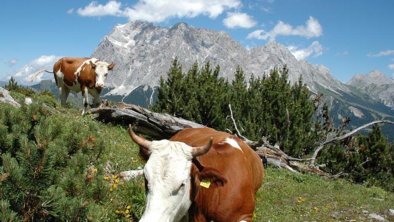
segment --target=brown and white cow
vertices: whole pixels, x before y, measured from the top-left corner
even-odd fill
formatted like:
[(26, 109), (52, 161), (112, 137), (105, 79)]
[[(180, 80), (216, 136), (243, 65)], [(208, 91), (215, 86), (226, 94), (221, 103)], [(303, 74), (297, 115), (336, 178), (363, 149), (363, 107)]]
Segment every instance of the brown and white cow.
[(149, 141), (135, 134), (129, 126), (129, 133), (133, 141), (140, 145), (140, 154), (148, 161), (143, 169), (146, 183), (147, 199), (146, 207), (140, 222), (173, 222), (184, 221), (205, 222), (209, 221), (222, 222), (229, 222), (252, 221), (255, 204), (256, 193), (262, 183), (264, 172), (262, 161), (252, 149), (236, 136), (209, 128), (191, 128), (180, 131), (169, 140)]
[(109, 71), (113, 69), (114, 65), (113, 63), (109, 64), (106, 62), (100, 61), (95, 58), (70, 58), (66, 57), (60, 59), (54, 64), (53, 71), (56, 83), (58, 87), (61, 100), (61, 104), (64, 106), (66, 103), (67, 98), (70, 91), (77, 92), (82, 92), (83, 98), (83, 103), (84, 107), (82, 113), (83, 116), (86, 113), (88, 104), (88, 93), (93, 97), (93, 106), (96, 106), (100, 104), (100, 93), (104, 86), (104, 82), (106, 78)]

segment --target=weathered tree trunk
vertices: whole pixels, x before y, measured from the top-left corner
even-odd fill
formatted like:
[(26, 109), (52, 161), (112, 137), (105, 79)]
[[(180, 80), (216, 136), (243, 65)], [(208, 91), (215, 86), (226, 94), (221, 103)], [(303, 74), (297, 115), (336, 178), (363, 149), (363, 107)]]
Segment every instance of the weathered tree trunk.
[(130, 104), (120, 103), (115, 106), (111, 107), (106, 106), (106, 107), (100, 106), (102, 107), (91, 109), (90, 111), (94, 116), (94, 118), (100, 121), (107, 122), (115, 123), (127, 126), (130, 124), (135, 125), (135, 132), (142, 133), (155, 139), (160, 139), (169, 138), (177, 132), (183, 129), (188, 128), (201, 128), (206, 126), (197, 123), (180, 118), (175, 117), (168, 114), (155, 113), (149, 110), (136, 105)]

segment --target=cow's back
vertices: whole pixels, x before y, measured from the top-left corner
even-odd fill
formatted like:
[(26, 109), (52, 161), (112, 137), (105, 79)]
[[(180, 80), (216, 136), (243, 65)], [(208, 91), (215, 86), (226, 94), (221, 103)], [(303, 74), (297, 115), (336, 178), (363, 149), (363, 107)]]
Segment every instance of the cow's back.
[[(261, 160), (255, 152), (240, 139), (232, 135), (209, 128), (202, 128), (194, 129), (186, 129), (181, 131), (171, 138), (171, 140), (184, 142), (192, 146), (201, 146), (206, 144), (213, 137), (213, 145), (210, 151), (202, 156), (198, 157), (199, 162), (205, 167), (213, 168), (219, 171), (220, 173), (227, 181), (224, 186), (220, 186), (214, 189), (209, 189), (201, 188), (195, 201), (202, 214), (210, 216), (207, 219), (218, 221), (230, 221), (236, 219), (248, 219), (252, 216), (255, 205), (255, 194), (259, 187), (261, 186), (264, 172)], [(231, 143), (225, 142), (226, 137), (238, 142), (231, 147)], [(243, 218), (238, 215), (245, 215)], [(239, 147), (236, 147), (238, 143)]]
[[(78, 68), (82, 65), (83, 62), (89, 59), (90, 58), (79, 58), (65, 57), (60, 59), (55, 63), (54, 67), (54, 71), (53, 71), (55, 75), (60, 71), (62, 74), (62, 79), (63, 81), (66, 85), (71, 86), (75, 84), (76, 80), (75, 72), (76, 72)], [(55, 78), (58, 82), (59, 78)]]

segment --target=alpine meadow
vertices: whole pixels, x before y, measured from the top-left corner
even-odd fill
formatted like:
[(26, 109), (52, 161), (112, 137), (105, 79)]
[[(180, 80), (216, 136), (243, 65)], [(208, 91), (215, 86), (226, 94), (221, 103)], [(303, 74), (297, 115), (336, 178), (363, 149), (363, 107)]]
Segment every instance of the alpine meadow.
[(59, 221), (86, 222), (359, 222), (394, 222), (394, 54), (393, 41), (394, 1), (238, 0), (89, 0), (82, 1), (48, 0), (33, 1), (3, 0), (0, 9), (1, 42), (0, 47), (0, 222), (55, 222)]

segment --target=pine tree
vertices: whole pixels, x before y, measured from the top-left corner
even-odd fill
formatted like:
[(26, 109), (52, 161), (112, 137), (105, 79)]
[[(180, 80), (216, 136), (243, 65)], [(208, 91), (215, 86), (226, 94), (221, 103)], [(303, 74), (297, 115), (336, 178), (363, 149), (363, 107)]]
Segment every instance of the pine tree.
[[(95, 125), (76, 121), (63, 116), (47, 116), (50, 112), (41, 104), (33, 104), (28, 107), (24, 106), (18, 109), (0, 103), (0, 184), (0, 205), (4, 210), (0, 214), (0, 218), (18, 218), (25, 221), (84, 221), (88, 218), (104, 218), (108, 213), (100, 203), (104, 198), (108, 189), (102, 178), (103, 172), (98, 161), (104, 148), (103, 139), (97, 136), (97, 129)], [(90, 173), (90, 179), (86, 178)]]
[(11, 77), (8, 83), (8, 84), (5, 85), (5, 89), (9, 90), (10, 91), (15, 90), (19, 88), (19, 86), (15, 78), (13, 77)]
[(158, 99), (154, 106), (153, 105), (153, 110), (158, 111), (165, 112), (175, 116), (181, 116), (182, 111), (185, 104), (183, 103), (182, 94), (183, 90), (182, 85), (183, 78), (182, 67), (176, 57), (173, 61), (169, 71), (167, 74), (167, 78), (165, 81), (162, 77), (160, 80), (160, 86), (158, 90)]
[[(238, 66), (236, 69), (234, 76), (234, 80), (232, 81), (231, 86), (229, 93), (229, 98), (233, 113), (234, 117), (237, 121), (238, 128), (242, 131), (245, 131), (245, 126), (246, 128), (247, 122), (245, 116), (248, 112), (248, 108), (247, 87), (245, 79), (245, 75), (242, 69)], [(230, 129), (234, 129), (233, 125)]]
[(285, 147), (291, 150), (292, 155), (295, 156), (300, 157), (313, 151), (314, 144), (317, 138), (312, 130), (313, 128), (314, 106), (313, 102), (310, 98), (310, 93), (308, 89), (302, 80), (302, 76), (300, 76), (298, 82), (293, 85), (291, 91), (292, 96), (290, 104), (286, 111), (286, 116), (288, 117), (289, 125), (289, 131), (288, 129), (289, 136)]
[(387, 187), (389, 190), (394, 191), (394, 172), (393, 168), (394, 164), (394, 154), (387, 140), (383, 135), (380, 127), (376, 125), (372, 128), (372, 131), (366, 139), (364, 146), (368, 147), (365, 152), (363, 152), (362, 158), (366, 161), (361, 165), (364, 169), (365, 176), (368, 181), (372, 184), (378, 184), (376, 185)]

